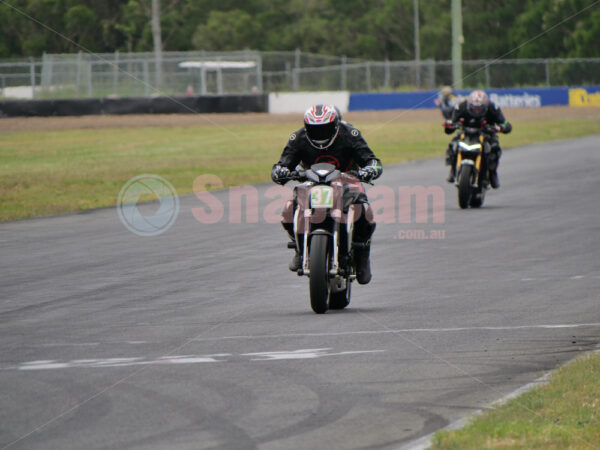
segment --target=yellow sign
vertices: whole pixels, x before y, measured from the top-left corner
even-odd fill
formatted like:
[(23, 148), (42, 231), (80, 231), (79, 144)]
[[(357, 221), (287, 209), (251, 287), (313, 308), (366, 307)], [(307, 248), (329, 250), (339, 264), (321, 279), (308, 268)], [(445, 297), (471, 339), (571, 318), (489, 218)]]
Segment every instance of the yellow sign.
[(600, 106), (600, 92), (588, 93), (586, 89), (569, 89), (569, 106), (581, 107), (586, 106)]

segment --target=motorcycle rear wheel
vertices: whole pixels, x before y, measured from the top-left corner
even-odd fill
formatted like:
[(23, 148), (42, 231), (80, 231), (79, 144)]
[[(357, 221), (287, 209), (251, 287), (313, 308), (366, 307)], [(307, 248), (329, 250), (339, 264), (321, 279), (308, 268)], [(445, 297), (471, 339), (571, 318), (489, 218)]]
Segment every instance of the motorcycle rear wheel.
[(312, 237), (311, 241), (309, 259), (310, 267), (309, 286), (311, 307), (316, 314), (324, 314), (328, 309), (329, 285), (328, 275), (329, 267), (329, 236), (318, 234)]
[(472, 170), (474, 169), (469, 165), (464, 165), (460, 171), (458, 189), (458, 202), (461, 209), (465, 209), (468, 208), (471, 196), (472, 187), (471, 186)]

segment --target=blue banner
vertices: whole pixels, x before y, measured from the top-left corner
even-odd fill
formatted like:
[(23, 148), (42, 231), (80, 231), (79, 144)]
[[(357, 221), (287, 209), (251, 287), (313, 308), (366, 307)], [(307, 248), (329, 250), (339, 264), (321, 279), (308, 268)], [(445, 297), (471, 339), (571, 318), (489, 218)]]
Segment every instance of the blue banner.
[[(600, 86), (575, 88), (564, 87), (546, 88), (530, 88), (492, 89), (486, 90), (491, 100), (501, 107), (530, 107), (534, 108), (558, 105), (584, 106), (597, 104), (600, 100)], [(435, 101), (438, 97), (438, 91), (426, 91), (403, 93), (352, 93), (350, 96), (349, 111), (370, 110), (403, 109), (436, 108)], [(454, 92), (458, 96), (467, 96), (471, 91), (462, 90)]]

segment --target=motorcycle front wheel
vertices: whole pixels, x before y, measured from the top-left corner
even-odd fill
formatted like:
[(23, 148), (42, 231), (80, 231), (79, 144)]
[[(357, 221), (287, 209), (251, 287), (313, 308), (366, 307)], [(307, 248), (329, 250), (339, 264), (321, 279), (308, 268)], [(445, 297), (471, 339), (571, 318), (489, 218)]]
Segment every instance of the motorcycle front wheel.
[(471, 196), (471, 191), (472, 189), (471, 184), (472, 172), (473, 168), (469, 165), (463, 165), (460, 171), (458, 187), (458, 202), (461, 209), (465, 209), (468, 208)]
[(312, 237), (311, 242), (309, 256), (310, 273), (309, 278), (309, 285), (311, 306), (314, 312), (318, 314), (324, 314), (328, 309), (329, 283), (329, 236), (318, 234)]

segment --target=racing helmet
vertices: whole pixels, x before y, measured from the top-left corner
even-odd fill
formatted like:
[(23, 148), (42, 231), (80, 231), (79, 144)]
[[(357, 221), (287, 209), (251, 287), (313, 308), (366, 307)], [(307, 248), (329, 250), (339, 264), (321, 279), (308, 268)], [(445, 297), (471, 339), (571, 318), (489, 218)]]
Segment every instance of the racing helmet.
[(338, 133), (339, 129), (340, 116), (337, 109), (334, 105), (324, 104), (312, 105), (307, 109), (304, 115), (304, 125), (306, 132), (307, 139), (312, 146), (318, 149), (323, 150), (332, 145)]
[(482, 90), (475, 90), (468, 95), (467, 102), (467, 108), (468, 112), (477, 117), (481, 117), (484, 116), (488, 109), (490, 101), (488, 95)]
[(453, 91), (451, 87), (449, 86), (443, 86), (440, 91), (441, 96), (444, 100), (445, 99), (453, 97)]

